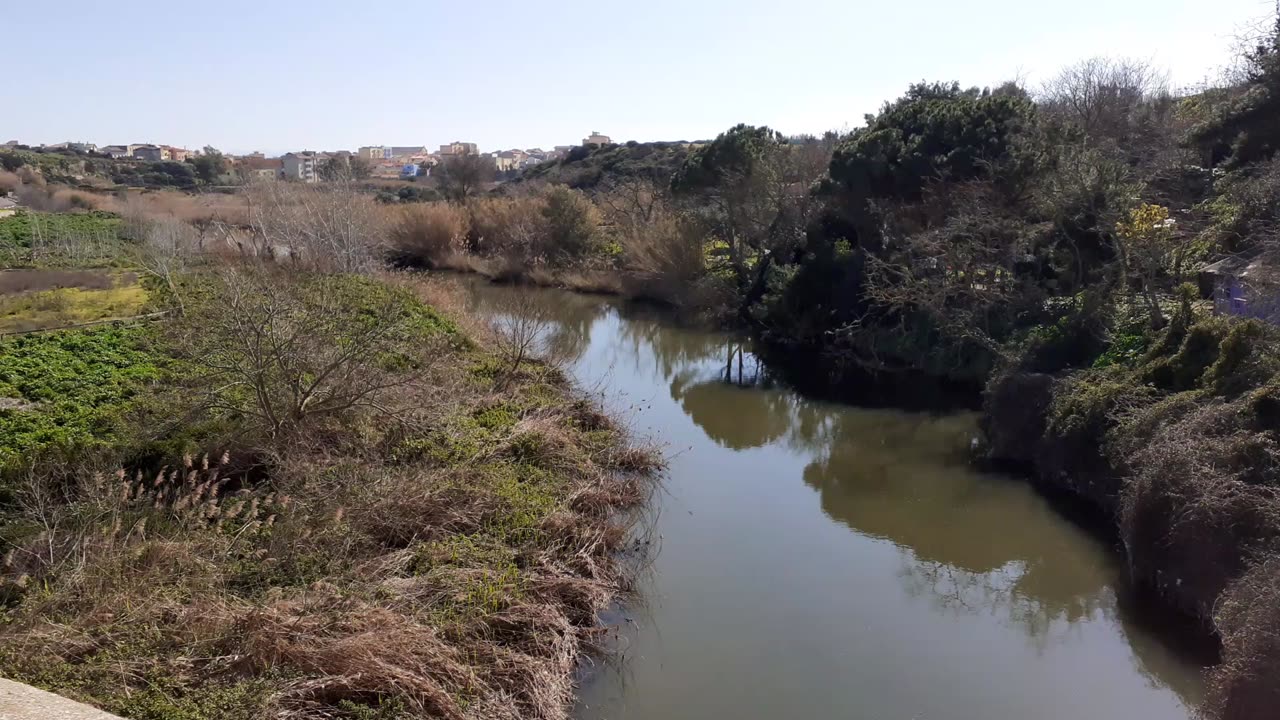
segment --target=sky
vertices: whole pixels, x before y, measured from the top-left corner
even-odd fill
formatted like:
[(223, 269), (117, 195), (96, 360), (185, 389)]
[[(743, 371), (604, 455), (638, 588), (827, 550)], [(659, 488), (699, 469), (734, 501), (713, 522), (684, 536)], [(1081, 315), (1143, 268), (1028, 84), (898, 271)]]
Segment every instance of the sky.
[(619, 141), (707, 139), (738, 123), (765, 124), (789, 134), (851, 129), (913, 82), (943, 80), (984, 87), (1018, 77), (1033, 87), (1066, 65), (1096, 55), (1141, 59), (1168, 69), (1175, 84), (1188, 87), (1212, 77), (1230, 62), (1240, 33), (1275, 11), (1275, 0), (643, 0), (608, 0), (206, 0), (197, 3), (168, 0), (0, 0), (0, 29), (6, 69), (0, 76), (0, 139), (31, 144), (82, 141), (109, 144), (148, 142), (193, 148), (212, 145), (228, 152), (351, 149), (364, 145), (428, 145), (467, 140), (487, 150), (577, 144), (594, 129)]

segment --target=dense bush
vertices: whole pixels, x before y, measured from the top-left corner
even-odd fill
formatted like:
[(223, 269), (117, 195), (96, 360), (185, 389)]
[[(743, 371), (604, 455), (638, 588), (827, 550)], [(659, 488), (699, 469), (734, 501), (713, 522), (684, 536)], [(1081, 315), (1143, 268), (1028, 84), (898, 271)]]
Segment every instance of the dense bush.
[(600, 211), (582, 193), (563, 187), (556, 187), (549, 191), (543, 200), (542, 214), (545, 221), (546, 236), (541, 243), (544, 250), (541, 254), (554, 264), (573, 263), (599, 251), (601, 228)]
[(413, 204), (399, 209), (390, 229), (390, 247), (394, 259), (403, 263), (432, 266), (450, 254), (462, 251), (465, 247), (470, 227), (470, 216), (465, 208), (442, 203)]
[(1211, 119), (1196, 130), (1192, 139), (1209, 152), (1215, 161), (1224, 161), (1229, 169), (1239, 168), (1250, 163), (1268, 160), (1280, 152), (1280, 125), (1275, 119), (1280, 116), (1280, 16), (1274, 26), (1246, 56), (1247, 68), (1247, 80), (1236, 97), (1217, 110)]
[(572, 188), (591, 191), (622, 178), (641, 179), (666, 184), (689, 152), (688, 144), (659, 142), (600, 146), (580, 146), (572, 148), (566, 156), (555, 161), (540, 163), (522, 172), (515, 180), (516, 184), (533, 181), (567, 185)]
[(187, 163), (164, 161), (165, 162), (148, 163), (118, 164), (113, 167), (111, 178), (115, 183), (132, 187), (170, 187), (186, 189), (194, 188), (197, 183), (197, 175), (194, 167)]
[(961, 90), (958, 84), (914, 84), (901, 99), (889, 104), (837, 147), (831, 166), (830, 178), (833, 184), (853, 202), (874, 198), (917, 199), (928, 183), (964, 181), (981, 178), (1014, 179), (1028, 159), (1016, 152), (1018, 135), (1031, 120), (1035, 107), (1023, 97), (973, 89)]

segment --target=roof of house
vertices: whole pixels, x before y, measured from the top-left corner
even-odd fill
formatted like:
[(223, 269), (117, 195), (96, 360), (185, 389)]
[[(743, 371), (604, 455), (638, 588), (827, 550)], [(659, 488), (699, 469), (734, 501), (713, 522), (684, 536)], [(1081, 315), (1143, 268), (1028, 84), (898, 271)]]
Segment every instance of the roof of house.
[(1260, 268), (1264, 265), (1264, 261), (1259, 250), (1229, 256), (1201, 268), (1201, 273), (1231, 277), (1245, 277), (1251, 274), (1256, 274)]
[(252, 170), (281, 169), (283, 166), (282, 160), (278, 158), (245, 157), (240, 162), (242, 165)]

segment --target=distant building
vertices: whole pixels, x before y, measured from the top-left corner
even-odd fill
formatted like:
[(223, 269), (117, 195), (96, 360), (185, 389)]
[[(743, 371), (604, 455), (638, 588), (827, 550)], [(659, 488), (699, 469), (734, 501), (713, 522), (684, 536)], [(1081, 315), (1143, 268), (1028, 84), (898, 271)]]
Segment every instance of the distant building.
[(318, 181), (316, 156), (312, 153), (305, 152), (301, 153), (288, 153), (281, 158), (283, 165), (283, 177), (302, 182), (313, 183)]
[(400, 175), (403, 178), (417, 177), (419, 173), (419, 169), (418, 165), (411, 163), (403, 165)]
[(94, 152), (97, 148), (96, 144), (81, 142), (64, 142), (51, 145), (44, 145), (43, 148), (49, 150), (69, 150), (81, 152)]
[(114, 159), (120, 159), (132, 157), (132, 146), (124, 145), (110, 145), (99, 148), (98, 152), (106, 155)]
[(10, 215), (15, 214), (19, 204), (14, 200), (8, 197), (0, 196), (0, 217), (4, 217)]
[(438, 153), (443, 156), (456, 155), (474, 155), (479, 153), (477, 144), (456, 141), (449, 144), (441, 145)]
[(399, 178), (404, 166), (391, 161), (385, 160), (376, 163), (373, 167), (371, 171), (372, 176), (376, 178), (389, 179)]
[(494, 157), (495, 167), (500, 172), (504, 172), (514, 170), (520, 168), (525, 160), (528, 156), (524, 151), (516, 150), (498, 152)]
[(171, 159), (167, 147), (148, 144), (135, 146), (130, 155), (136, 159), (148, 162), (161, 162)]
[(601, 134), (597, 131), (592, 131), (592, 133), (583, 140), (583, 146), (600, 145), (606, 145), (611, 144), (611, 137)]
[(177, 162), (184, 162), (192, 153), (184, 148), (178, 148), (169, 146), (165, 146), (165, 150), (167, 151), (169, 156), (168, 159)]
[(408, 158), (417, 155), (425, 154), (428, 152), (426, 146), (393, 146), (388, 148), (390, 152), (390, 158)]
[(364, 146), (357, 149), (357, 156), (363, 159), (375, 162), (392, 158), (392, 148), (383, 146)]
[(1257, 318), (1280, 324), (1280, 287), (1272, 264), (1256, 252), (1227, 258), (1206, 266), (1200, 272), (1201, 291), (1212, 294), (1215, 314)]
[(244, 157), (237, 163), (237, 172), (245, 181), (275, 181), (283, 176), (283, 163), (281, 159), (261, 157), (260, 152), (257, 157)]

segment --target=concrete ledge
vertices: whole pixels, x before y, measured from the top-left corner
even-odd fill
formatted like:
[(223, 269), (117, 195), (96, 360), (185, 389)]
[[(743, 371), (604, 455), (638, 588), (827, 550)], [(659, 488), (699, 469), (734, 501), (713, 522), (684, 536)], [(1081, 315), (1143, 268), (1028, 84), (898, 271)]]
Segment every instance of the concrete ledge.
[(27, 685), (0, 678), (0, 720), (122, 720), (117, 716), (94, 708)]

